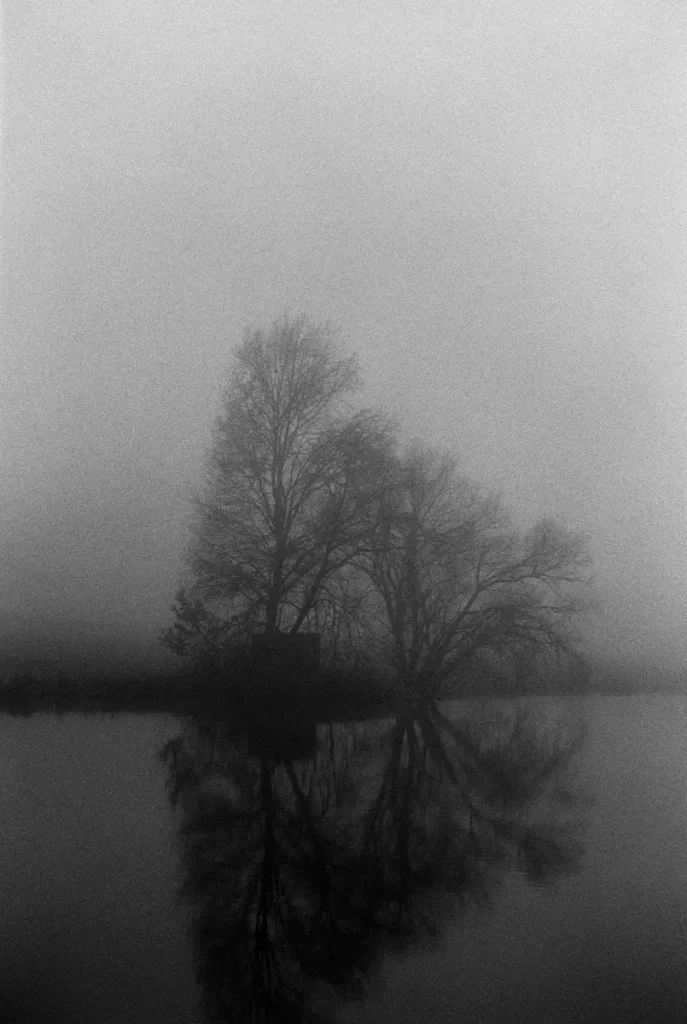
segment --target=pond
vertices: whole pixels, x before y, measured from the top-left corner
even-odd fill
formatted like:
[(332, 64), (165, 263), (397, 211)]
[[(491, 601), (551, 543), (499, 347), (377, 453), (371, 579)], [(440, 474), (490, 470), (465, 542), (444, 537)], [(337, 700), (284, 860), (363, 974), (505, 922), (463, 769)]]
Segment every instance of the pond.
[[(655, 696), (528, 701), (521, 729), (509, 705), (443, 706), (436, 717), (415, 711), (405, 720), (319, 727), (314, 758), (288, 762), (237, 737), (227, 723), (181, 721), (166, 715), (41, 715), (0, 718), (0, 887), (0, 1020), (22, 1022), (189, 1024), (194, 1021), (256, 1019), (415, 1022), (686, 1021), (687, 1010), (687, 698)], [(580, 746), (563, 757), (581, 718), (588, 726)], [(568, 723), (567, 732), (553, 739), (560, 714)]]

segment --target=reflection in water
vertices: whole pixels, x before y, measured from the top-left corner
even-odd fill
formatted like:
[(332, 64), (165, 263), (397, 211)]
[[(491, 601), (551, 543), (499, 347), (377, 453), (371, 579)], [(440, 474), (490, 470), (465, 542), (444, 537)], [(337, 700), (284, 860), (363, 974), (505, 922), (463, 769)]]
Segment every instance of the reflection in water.
[(225, 721), (192, 719), (164, 749), (171, 801), (180, 806), (186, 897), (192, 904), (196, 967), (208, 1021), (311, 1021), (328, 1019), (313, 1009), (325, 990), (347, 997), (362, 996), (385, 950), (402, 952), (440, 938), (444, 926), (468, 900), (485, 901), (507, 868), (518, 867), (534, 883), (577, 868), (582, 851), (575, 838), (580, 810), (575, 793), (563, 782), (583, 737), (559, 731), (544, 738), (521, 713), (485, 723), (452, 720), (432, 701), (425, 699), (391, 721), (319, 726), (314, 749), (303, 743), (303, 727), (296, 728), (293, 751), (283, 740), (271, 742), (268, 731), (258, 743), (256, 726), (242, 734)]

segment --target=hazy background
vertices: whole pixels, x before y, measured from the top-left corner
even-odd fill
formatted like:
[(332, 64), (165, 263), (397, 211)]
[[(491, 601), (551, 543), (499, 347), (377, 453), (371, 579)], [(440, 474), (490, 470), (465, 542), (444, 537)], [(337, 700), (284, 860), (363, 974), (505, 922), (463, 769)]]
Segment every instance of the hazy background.
[(597, 642), (673, 665), (686, 661), (687, 523), (687, 344), (685, 337), (687, 243), (687, 5), (666, 0), (471, 2), (191, 0), (9, 0), (4, 6), (2, 363), (0, 379), (0, 612), (87, 622), (148, 643), (168, 623), (185, 537), (184, 487), (196, 481), (229, 354), (247, 324), (267, 324), (286, 308), (340, 324), (346, 344), (361, 355), (367, 400), (402, 415), (405, 432), (454, 447), (466, 472), (501, 487), (519, 523), (550, 513), (591, 534), (605, 615), (597, 623)]

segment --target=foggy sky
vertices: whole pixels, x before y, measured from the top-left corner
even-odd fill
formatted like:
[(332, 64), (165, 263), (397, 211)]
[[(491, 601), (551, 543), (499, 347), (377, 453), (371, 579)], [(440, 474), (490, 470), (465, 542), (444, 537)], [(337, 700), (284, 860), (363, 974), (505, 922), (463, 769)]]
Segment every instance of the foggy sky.
[(63, 614), (152, 633), (167, 623), (186, 536), (184, 490), (197, 480), (230, 351), (247, 325), (266, 325), (286, 309), (341, 325), (344, 344), (361, 355), (366, 401), (403, 416), (404, 431), (453, 448), (467, 473), (497, 486), (521, 524), (549, 513), (592, 535), (598, 586), (607, 611), (597, 625), (601, 641), (684, 660), (687, 559), (687, 361), (685, 279), (687, 248), (687, 7), (665, 0), (456, 3), (351, 0), (339, 3), (142, 0), (11, 0), (4, 7), (3, 188), (3, 334), (1, 402), (0, 608)]

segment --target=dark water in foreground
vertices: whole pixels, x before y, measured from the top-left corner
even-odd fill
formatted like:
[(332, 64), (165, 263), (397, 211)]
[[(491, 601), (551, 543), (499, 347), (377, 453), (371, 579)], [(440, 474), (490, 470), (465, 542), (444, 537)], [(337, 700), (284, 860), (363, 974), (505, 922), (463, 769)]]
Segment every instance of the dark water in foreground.
[[(158, 715), (0, 717), (0, 1022), (58, 1021), (73, 1024), (188, 1024), (196, 1020), (248, 1020), (256, 1007), (272, 1006), (273, 1020), (298, 1019), (298, 999), (326, 1020), (397, 1022), (687, 1021), (687, 698), (652, 696), (528, 702), (539, 718), (536, 729), (512, 737), (506, 725), (470, 732), (463, 744), (440, 724), (365, 725), (319, 732), (316, 760), (277, 765), (217, 727), (202, 728)], [(544, 780), (551, 725), (561, 711), (589, 726), (573, 772), (564, 762)], [(170, 805), (169, 784), (180, 790), (175, 809)], [(367, 991), (350, 1000), (356, 981)], [(158, 754), (172, 740), (165, 763)], [(478, 746), (484, 761), (471, 760)]]

